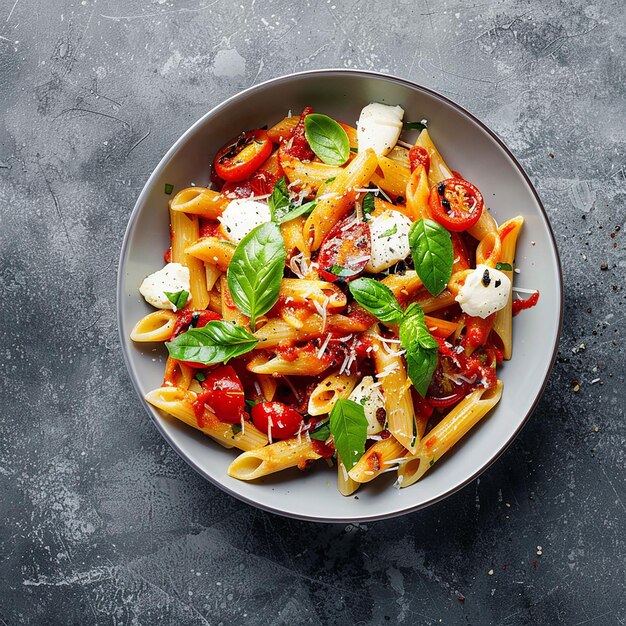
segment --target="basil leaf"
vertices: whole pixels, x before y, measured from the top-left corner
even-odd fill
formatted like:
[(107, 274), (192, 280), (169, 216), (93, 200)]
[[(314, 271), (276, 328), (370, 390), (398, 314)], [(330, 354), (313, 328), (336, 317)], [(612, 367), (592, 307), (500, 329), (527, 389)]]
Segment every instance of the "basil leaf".
[(272, 220), (279, 224), (289, 221), (302, 215), (310, 213), (316, 205), (316, 201), (308, 202), (299, 206), (295, 205), (291, 200), (285, 177), (283, 176), (275, 183), (271, 194), (268, 200), (268, 203), (272, 217)]
[(258, 340), (243, 327), (224, 321), (212, 321), (202, 328), (193, 328), (175, 338), (174, 340), (165, 344), (169, 354), (173, 358), (180, 360), (190, 361), (207, 365), (218, 363), (226, 363), (229, 359), (249, 352), (258, 344)]
[(362, 209), (364, 216), (371, 214), (375, 209), (375, 197), (373, 193), (369, 192), (363, 197), (362, 204)]
[(405, 122), (403, 125), (403, 129), (406, 130), (418, 130), (420, 132), (428, 127), (422, 122)]
[(381, 237), (390, 237), (397, 232), (397, 224), (394, 224), (393, 227), (384, 232), (379, 236)]
[(351, 293), (357, 302), (364, 308), (380, 320), (386, 323), (397, 324), (402, 320), (403, 312), (397, 300), (391, 290), (385, 285), (373, 279), (369, 278), (361, 277), (350, 283), (349, 288)]
[(189, 292), (185, 290), (182, 290), (174, 293), (170, 292), (164, 292), (169, 301), (173, 304), (175, 313), (178, 310), (183, 308), (186, 304), (189, 296)]
[(330, 434), (330, 428), (328, 420), (319, 423), (315, 428), (310, 434), (310, 438), (321, 441), (325, 441), (329, 438)]
[(325, 163), (338, 166), (342, 165), (348, 160), (350, 152), (349, 139), (344, 129), (333, 119), (323, 114), (310, 114), (305, 117), (304, 125), (306, 138), (314, 153)]
[(428, 291), (435, 296), (441, 293), (447, 285), (452, 273), (454, 254), (450, 233), (441, 225), (431, 219), (421, 219), (413, 224), (409, 232), (409, 242), (416, 271)]
[(328, 271), (333, 274), (341, 278), (347, 278), (359, 274), (361, 270), (352, 270), (336, 264), (333, 264)]
[(347, 471), (352, 469), (364, 452), (368, 423), (362, 406), (348, 399), (338, 399), (330, 412), (330, 431), (333, 436), (335, 449)]
[(405, 357), (409, 377), (420, 396), (425, 397), (431, 380), (438, 363), (438, 343), (430, 334), (424, 320), (424, 315), (421, 309), (411, 309), (411, 315), (405, 316), (400, 326), (399, 333), (402, 348), (406, 350)]
[(275, 182), (271, 195), (268, 199), (268, 203), (272, 217), (274, 218), (275, 213), (279, 210), (290, 206), (290, 196), (285, 177), (284, 176)]
[(511, 264), (507, 263), (503, 263), (497, 262), (499, 263), (496, 263), (495, 269), (502, 271), (513, 271), (513, 268)]
[(274, 216), (274, 221), (280, 224), (287, 222), (302, 215), (311, 213), (317, 204), (316, 200), (311, 201), (295, 207), (290, 210), (285, 212), (277, 211)]
[(268, 222), (257, 227), (242, 239), (234, 253), (227, 272), (227, 281), (232, 299), (240, 311), (250, 317), (250, 327), (254, 333), (256, 318), (271, 309), (277, 302), (286, 259), (286, 252), (279, 226), (273, 222)]

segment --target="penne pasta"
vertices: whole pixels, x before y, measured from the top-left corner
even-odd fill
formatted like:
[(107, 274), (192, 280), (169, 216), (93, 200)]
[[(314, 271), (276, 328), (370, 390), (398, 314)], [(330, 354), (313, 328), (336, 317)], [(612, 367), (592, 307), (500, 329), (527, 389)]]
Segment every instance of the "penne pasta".
[(203, 187), (197, 187), (193, 186), (182, 190), (174, 196), (170, 203), (170, 207), (172, 211), (186, 213), (191, 215), (195, 215), (214, 220), (218, 219), (230, 201), (228, 197), (217, 192)]
[(261, 448), (248, 451), (240, 455), (232, 462), (227, 471), (228, 475), (239, 480), (253, 480), (293, 467), (304, 469), (313, 461), (321, 458), (313, 443), (305, 439), (299, 440), (295, 438), (273, 443)]
[(339, 457), (337, 459), (337, 483), (339, 492), (345, 496), (351, 495), (357, 491), (361, 484), (351, 478), (345, 466)]
[(413, 484), (423, 476), (427, 471), (486, 415), (500, 400), (502, 394), (503, 384), (499, 380), (497, 384), (493, 389), (478, 388), (457, 404), (421, 441), (414, 455), (410, 457), (399, 468), (398, 475), (400, 486), (404, 488)]
[(308, 413), (313, 416), (317, 416), (329, 413), (339, 398), (347, 398), (355, 387), (357, 383), (357, 374), (338, 374), (338, 372), (333, 372), (321, 381), (318, 384), (312, 392), (309, 398), (308, 409)]
[(247, 367), (248, 370), (257, 374), (282, 375), (308, 376), (321, 374), (329, 367), (330, 363), (328, 360), (318, 358), (315, 354), (301, 351), (292, 359), (288, 359), (280, 355), (276, 355), (263, 363), (256, 363), (251, 360)]
[(384, 191), (395, 200), (397, 197), (405, 197), (408, 183), (411, 175), (410, 168), (401, 164), (397, 161), (384, 156), (378, 155), (378, 168), (371, 176), (371, 182)]
[(130, 338), (136, 342), (158, 342), (167, 341), (170, 339), (176, 323), (177, 316), (173, 311), (167, 310), (157, 310), (145, 316), (138, 321), (131, 332)]
[(453, 177), (452, 172), (433, 143), (428, 130), (424, 129), (420, 133), (415, 145), (425, 148), (430, 158), (430, 167), (428, 173), (428, 181), (430, 187), (446, 179)]
[(429, 200), (430, 188), (428, 182), (428, 177), (424, 167), (419, 165), (411, 174), (406, 187), (406, 205), (408, 216), (413, 222), (423, 218), (431, 218), (429, 206)]
[(300, 115), (293, 115), (284, 118), (272, 127), (268, 129), (267, 133), (273, 143), (280, 143), (289, 137), (300, 120)]
[(188, 216), (187, 214), (170, 209), (170, 214), (172, 249), (171, 256), (172, 262), (179, 263), (189, 268), (191, 301), (195, 309), (204, 309), (209, 301), (204, 265), (199, 259), (187, 253), (186, 249), (199, 238), (199, 225), (197, 216)]
[(393, 436), (376, 442), (367, 450), (348, 474), (351, 479), (358, 483), (365, 483), (371, 481), (382, 473), (398, 465), (399, 461), (405, 457), (408, 453), (407, 449), (397, 440)]
[(253, 424), (248, 422), (239, 431), (235, 431), (232, 424), (219, 421), (216, 416), (205, 408), (203, 419), (199, 421), (193, 409), (193, 404), (197, 399), (197, 394), (177, 387), (161, 387), (146, 394), (145, 399), (152, 405), (209, 436), (223, 446), (229, 448), (235, 447), (244, 450), (251, 450), (262, 448), (267, 444), (267, 436), (256, 428)]
[(318, 307), (313, 307), (317, 310), (319, 306), (324, 308), (329, 312), (344, 309), (347, 303), (347, 297), (338, 287), (329, 282), (318, 280), (292, 279), (283, 279), (281, 283), (279, 297), (287, 301), (297, 304), (305, 304), (311, 306), (317, 303)]
[(185, 253), (196, 259), (203, 261), (213, 266), (221, 272), (226, 272), (230, 263), (236, 247), (232, 243), (213, 237), (204, 237), (195, 241), (185, 249)]
[(371, 334), (376, 375), (381, 384), (381, 388), (385, 401), (385, 409), (388, 428), (391, 433), (405, 449), (413, 453), (418, 442), (413, 403), (410, 390), (411, 384), (408, 379), (404, 362), (398, 350), (385, 350), (376, 334)]
[[(515, 256), (518, 237), (525, 219), (521, 216), (517, 216), (502, 224), (499, 229), (499, 234), (501, 241), (501, 262), (514, 266)], [(512, 353), (512, 294), (510, 293), (506, 306), (497, 312), (494, 321), (493, 332), (499, 337), (503, 347), (504, 359), (510, 360)], [(501, 270), (508, 276), (511, 281), (513, 281), (513, 271), (507, 270)]]

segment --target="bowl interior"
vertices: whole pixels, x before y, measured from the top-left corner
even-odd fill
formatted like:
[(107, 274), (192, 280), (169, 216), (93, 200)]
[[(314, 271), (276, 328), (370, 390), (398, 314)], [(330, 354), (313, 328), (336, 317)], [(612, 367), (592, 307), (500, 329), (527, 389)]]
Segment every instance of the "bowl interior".
[[(513, 159), (489, 131), (466, 112), (436, 94), (398, 79), (359, 72), (331, 70), (296, 75), (270, 81), (237, 95), (205, 115), (171, 149), (153, 173), (140, 196), (131, 217), (121, 253), (118, 288), (118, 309), (122, 346), (133, 382), (141, 396), (162, 382), (166, 351), (161, 345), (133, 344), (128, 337), (137, 320), (151, 310), (137, 291), (143, 278), (163, 266), (163, 253), (168, 245), (168, 196), (164, 192), (165, 183), (173, 184), (175, 192), (191, 184), (207, 185), (210, 160), (218, 148), (243, 129), (271, 125), (292, 111), (296, 114), (306, 105), (347, 123), (354, 124), (363, 106), (372, 101), (403, 106), (406, 120), (428, 119), (430, 134), (451, 168), (459, 171), (479, 187), (493, 216), (499, 223), (521, 213), (526, 220), (518, 246), (515, 286), (541, 290), (538, 306), (514, 319), (514, 358), (502, 366), (501, 375), (505, 389), (498, 407), (423, 479), (408, 489), (393, 489), (393, 472), (363, 487), (353, 496), (345, 498), (337, 492), (335, 472), (321, 462), (309, 472), (293, 470), (251, 484), (228, 477), (225, 471), (237, 452), (224, 449), (194, 430), (144, 404), (166, 439), (195, 469), (229, 493), (265, 509), (295, 517), (325, 521), (363, 520), (387, 517), (424, 506), (445, 497), (474, 478), (500, 454), (522, 426), (537, 401), (549, 373), (558, 340), (561, 309), (561, 282), (558, 255), (547, 219), (528, 180)], [(409, 131), (403, 138), (411, 141), (416, 135)]]

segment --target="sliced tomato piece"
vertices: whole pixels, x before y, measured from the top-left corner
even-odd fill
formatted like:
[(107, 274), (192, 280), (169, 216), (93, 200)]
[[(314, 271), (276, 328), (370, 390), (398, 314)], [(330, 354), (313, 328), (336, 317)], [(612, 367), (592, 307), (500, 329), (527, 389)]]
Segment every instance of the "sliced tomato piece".
[(272, 439), (285, 439), (294, 435), (302, 426), (303, 418), (296, 410), (283, 403), (282, 402), (263, 402), (256, 405), (251, 409), (251, 415), (254, 425), (261, 431), (271, 435)]
[(255, 195), (262, 195), (271, 194), (275, 184), (284, 174), (278, 158), (278, 150), (276, 150), (261, 166), (253, 175), (250, 180), (251, 189)]
[(465, 326), (466, 330), (462, 342), (463, 346), (474, 350), (485, 344), (492, 329), (495, 321), (496, 314), (494, 313), (484, 319), (479, 317), (475, 317), (467, 315), (465, 317)]
[(427, 173), (429, 172), (430, 168), (430, 157), (427, 150), (421, 146), (414, 146), (409, 150), (408, 157), (409, 155), (410, 168), (412, 173), (418, 166), (418, 165), (422, 165)]
[(249, 198), (254, 195), (254, 193), (251, 182), (251, 179), (247, 179), (239, 182), (228, 182), (224, 184), (221, 190), (221, 193), (232, 199), (239, 198)]
[(364, 270), (371, 257), (371, 236), (369, 224), (358, 220), (350, 216), (335, 225), (329, 232), (322, 243), (317, 260), (320, 276), (325, 280), (332, 282), (339, 281), (348, 282), (358, 277)]
[(433, 186), (430, 193), (429, 202), (432, 217), (444, 227), (453, 232), (465, 231), (476, 223), (481, 216), (484, 206), (482, 194), (474, 185), (465, 180), (457, 178), (449, 178)]
[(224, 145), (217, 153), (213, 163), (216, 175), (227, 182), (235, 182), (242, 181), (250, 177), (266, 160), (272, 153), (272, 143), (268, 136), (267, 131), (261, 129), (257, 129), (252, 131), (244, 132)]
[(202, 404), (202, 410), (205, 404), (217, 416), (220, 421), (233, 424), (239, 423), (245, 412), (244, 388), (233, 367), (228, 365), (222, 365), (207, 374), (206, 379), (202, 382), (202, 386), (205, 391), (198, 396), (196, 403)]
[(303, 110), (298, 123), (291, 135), (283, 144), (283, 153), (303, 161), (308, 160), (313, 160), (315, 155), (306, 138), (305, 133), (304, 123), (306, 116), (314, 112), (312, 107), (308, 106)]

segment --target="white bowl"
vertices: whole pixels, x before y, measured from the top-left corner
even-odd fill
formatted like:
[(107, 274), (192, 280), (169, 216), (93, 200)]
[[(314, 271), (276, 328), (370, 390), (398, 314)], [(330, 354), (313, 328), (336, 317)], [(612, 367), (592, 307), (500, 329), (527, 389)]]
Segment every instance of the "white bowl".
[[(562, 320), (562, 278), (556, 243), (541, 201), (523, 169), (499, 138), (475, 117), (445, 97), (403, 79), (368, 72), (349, 70), (320, 70), (277, 78), (243, 91), (208, 112), (173, 145), (150, 176), (132, 212), (122, 246), (118, 278), (118, 318), (123, 354), (132, 380), (142, 402), (165, 439), (197, 472), (231, 495), (262, 509), (302, 519), (329, 522), (372, 520), (399, 515), (439, 501), (469, 483), (494, 462), (516, 436), (539, 401), (555, 359)], [(402, 105), (408, 120), (428, 119), (430, 133), (451, 168), (460, 171), (480, 189), (492, 214), (499, 223), (520, 213), (526, 220), (519, 242), (516, 262), (522, 272), (514, 277), (517, 286), (541, 290), (538, 306), (515, 318), (513, 358), (500, 369), (505, 391), (496, 409), (418, 483), (401, 491), (393, 487), (393, 472), (366, 485), (350, 498), (340, 495), (336, 487), (336, 472), (321, 462), (305, 473), (295, 469), (254, 482), (243, 482), (229, 477), (226, 471), (236, 452), (224, 449), (199, 432), (165, 416), (143, 400), (144, 394), (162, 383), (166, 351), (162, 346), (132, 343), (128, 336), (136, 321), (150, 310), (137, 291), (143, 278), (163, 265), (163, 253), (169, 244), (166, 183), (173, 184), (176, 191), (193, 184), (208, 184), (209, 166), (217, 149), (242, 130), (274, 124), (291, 110), (296, 114), (306, 106), (353, 125), (362, 107), (371, 101)]]

